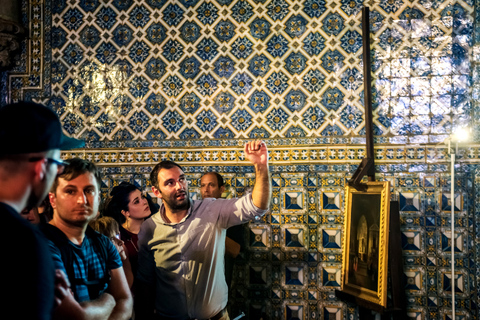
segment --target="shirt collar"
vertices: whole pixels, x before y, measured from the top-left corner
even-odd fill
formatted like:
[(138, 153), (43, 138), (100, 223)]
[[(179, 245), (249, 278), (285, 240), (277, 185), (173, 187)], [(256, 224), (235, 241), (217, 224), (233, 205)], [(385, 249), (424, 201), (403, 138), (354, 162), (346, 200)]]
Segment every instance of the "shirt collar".
[(189, 199), (189, 208), (186, 215), (180, 222), (176, 223), (171, 223), (166, 221), (164, 217), (165, 217), (165, 207), (163, 203), (163, 200), (160, 206), (159, 213), (159, 217), (162, 223), (166, 225), (175, 225), (183, 223), (190, 217), (192, 213), (193, 203), (192, 199)]

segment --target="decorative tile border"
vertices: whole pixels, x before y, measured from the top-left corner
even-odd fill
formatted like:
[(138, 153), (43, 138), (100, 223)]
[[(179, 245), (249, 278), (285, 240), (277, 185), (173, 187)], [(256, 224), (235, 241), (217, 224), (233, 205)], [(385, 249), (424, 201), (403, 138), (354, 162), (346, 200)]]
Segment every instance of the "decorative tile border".
[[(182, 165), (188, 166), (237, 165), (249, 165), (243, 155), (243, 148), (238, 146), (234, 148), (230, 147), (222, 148), (202, 147), (155, 149), (86, 149), (63, 152), (63, 159), (75, 157), (87, 158), (102, 166), (112, 166), (133, 165), (140, 166), (151, 165), (166, 159), (175, 161)], [(269, 147), (269, 160), (272, 165), (279, 165), (304, 164), (315, 165), (348, 164), (354, 166), (358, 165), (365, 156), (365, 148), (361, 146), (320, 146), (316, 147), (304, 146), (298, 146), (285, 148), (275, 147)], [(407, 164), (411, 168), (417, 167), (419, 171), (426, 171), (421, 168), (437, 166), (447, 166), (450, 162), (446, 147), (440, 146), (381, 146), (375, 145), (376, 165), (380, 166), (400, 164)], [(467, 163), (476, 164), (480, 162), (480, 145), (472, 144), (467, 150), (463, 150), (457, 157), (457, 163)]]

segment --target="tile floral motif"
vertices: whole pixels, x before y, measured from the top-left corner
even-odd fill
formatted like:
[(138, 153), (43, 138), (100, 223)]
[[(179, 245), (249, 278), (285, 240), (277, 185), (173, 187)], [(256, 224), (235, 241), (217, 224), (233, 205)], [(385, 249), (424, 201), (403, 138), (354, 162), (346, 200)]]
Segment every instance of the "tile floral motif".
[(289, 78), (282, 72), (273, 72), (267, 80), (267, 88), (274, 94), (278, 93), (281, 94), (288, 88), (288, 82)]
[[(318, 32), (314, 32), (316, 33), (311, 33), (303, 40), (304, 46), (303, 44), (303, 49), (311, 56), (320, 54), (326, 46), (325, 45), (325, 38)], [(361, 39), (360, 37), (360, 41), (361, 43)]]
[(187, 57), (180, 63), (179, 68), (180, 74), (186, 79), (193, 79), (197, 76), (200, 71), (200, 67), (201, 65), (199, 61), (194, 57)]
[(268, 15), (269, 17), (274, 20), (283, 20), (288, 14), (290, 12), (288, 3), (284, 0), (273, 0), (267, 5)]
[(198, 115), (196, 118), (197, 122), (197, 126), (203, 131), (207, 131), (209, 132), (213, 130), (217, 123), (217, 118), (214, 114), (213, 112), (209, 111), (202, 110)]
[(234, 6), (231, 8), (232, 12), (232, 17), (239, 23), (243, 22), (247, 22), (249, 19), (253, 14), (253, 8), (248, 2), (244, 0), (239, 0), (241, 1), (236, 2)]
[(214, 35), (216, 36), (218, 40), (225, 42), (230, 40), (235, 34), (235, 32), (236, 26), (227, 19), (218, 22), (215, 27), (215, 31)]
[(237, 38), (233, 44), (232, 43), (232, 48), (231, 53), (238, 59), (245, 59), (251, 54), (253, 50), (252, 49), (253, 43), (246, 37), (242, 37), (244, 38)]
[(204, 38), (197, 46), (197, 55), (203, 60), (211, 60), (217, 56), (218, 50), (217, 52), (218, 44), (212, 39), (208, 38)]
[(222, 92), (216, 96), (214, 104), (215, 109), (220, 113), (223, 113), (228, 114), (234, 108), (236, 99), (228, 92)]
[(170, 62), (174, 61), (178, 61), (183, 54), (184, 46), (179, 43), (178, 41), (174, 40), (168, 40), (163, 47), (162, 53), (165, 58)]
[(235, 70), (235, 65), (236, 63), (228, 56), (220, 56), (214, 63), (214, 71), (219, 77), (223, 77), (228, 78), (232, 75)]

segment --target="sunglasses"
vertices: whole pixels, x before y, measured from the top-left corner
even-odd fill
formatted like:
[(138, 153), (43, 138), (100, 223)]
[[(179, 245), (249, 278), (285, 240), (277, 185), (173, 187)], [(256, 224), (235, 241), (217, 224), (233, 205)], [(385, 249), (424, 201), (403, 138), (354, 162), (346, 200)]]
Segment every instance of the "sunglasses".
[(50, 164), (56, 164), (57, 166), (57, 175), (59, 175), (63, 173), (65, 168), (69, 163), (65, 161), (58, 159), (48, 158), (38, 157), (34, 157), (36, 158), (31, 158), (27, 160), (30, 162), (36, 162), (41, 160), (45, 161)]

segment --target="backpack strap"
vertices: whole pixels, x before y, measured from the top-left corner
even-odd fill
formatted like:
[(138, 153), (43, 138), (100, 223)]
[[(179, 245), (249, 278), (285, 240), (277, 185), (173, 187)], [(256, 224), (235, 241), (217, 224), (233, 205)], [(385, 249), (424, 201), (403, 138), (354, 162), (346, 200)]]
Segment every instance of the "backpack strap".
[(101, 279), (93, 281), (89, 281), (84, 279), (76, 279), (73, 264), (73, 249), (69, 243), (70, 242), (66, 235), (58, 228), (50, 224), (42, 224), (40, 228), (47, 238), (53, 242), (60, 251), (62, 260), (70, 282), (72, 289), (79, 285), (86, 285), (91, 299), (97, 298), (99, 294), (103, 292), (103, 288), (108, 284), (111, 278), (106, 266), (108, 255), (107, 249), (101, 240), (102, 235), (95, 231), (89, 226), (87, 226), (86, 235), (91, 241), (95, 251), (99, 254), (99, 258), (104, 261), (103, 268), (104, 277)]
[(93, 283), (87, 284), (89, 292), (90, 297), (96, 297), (103, 292), (103, 289), (107, 286), (111, 279), (110, 271), (107, 268), (108, 254), (107, 249), (103, 242), (101, 241), (102, 235), (89, 226), (88, 225), (85, 234), (89, 237), (96, 252), (100, 255), (100, 259), (104, 260), (103, 267), (103, 271), (104, 277)]
[[(75, 279), (74, 270), (72, 260), (73, 262), (73, 251), (69, 244), (69, 240), (65, 234), (61, 230), (54, 226), (48, 223), (40, 225), (40, 230), (45, 234), (46, 238), (53, 242), (60, 251), (62, 260), (69, 279)], [(72, 286), (74, 285), (72, 282)]]

